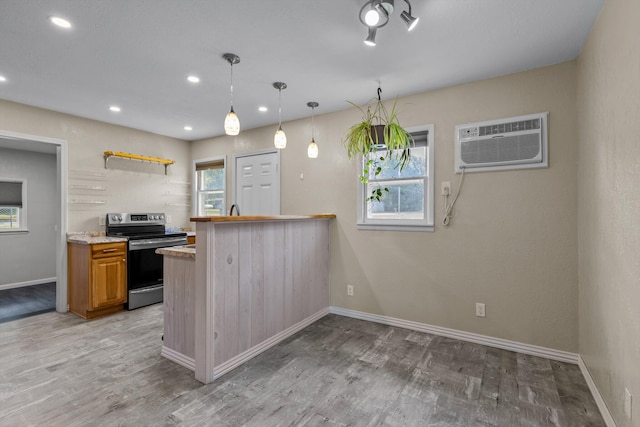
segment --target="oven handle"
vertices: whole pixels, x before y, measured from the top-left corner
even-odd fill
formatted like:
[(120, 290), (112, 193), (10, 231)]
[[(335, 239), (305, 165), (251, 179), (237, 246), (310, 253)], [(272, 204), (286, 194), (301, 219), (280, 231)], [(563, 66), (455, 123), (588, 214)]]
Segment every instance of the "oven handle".
[(129, 243), (129, 250), (131, 251), (158, 248), (172, 246), (185, 245), (187, 241), (186, 237), (181, 237), (177, 238), (168, 238), (152, 239), (130, 240)]
[(136, 289), (130, 290), (129, 293), (132, 294), (141, 294), (156, 291), (160, 289), (163, 289), (163, 285), (161, 283), (160, 285), (156, 285), (151, 287)]

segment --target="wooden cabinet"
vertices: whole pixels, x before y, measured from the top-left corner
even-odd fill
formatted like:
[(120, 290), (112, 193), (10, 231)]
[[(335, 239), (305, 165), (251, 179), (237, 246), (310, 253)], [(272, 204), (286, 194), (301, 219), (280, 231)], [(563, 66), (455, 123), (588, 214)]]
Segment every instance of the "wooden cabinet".
[(194, 235), (188, 235), (187, 238), (187, 244), (191, 245), (196, 243), (196, 236)]
[(115, 243), (86, 244), (74, 243), (68, 243), (68, 282), (69, 310), (74, 313), (86, 319), (90, 319), (122, 310), (127, 301), (126, 242), (119, 242)]

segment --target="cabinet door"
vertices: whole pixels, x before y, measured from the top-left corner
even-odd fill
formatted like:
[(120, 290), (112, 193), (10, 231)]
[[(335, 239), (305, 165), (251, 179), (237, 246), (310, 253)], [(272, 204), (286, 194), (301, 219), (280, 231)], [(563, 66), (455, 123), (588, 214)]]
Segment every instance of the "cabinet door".
[(126, 261), (123, 255), (108, 257), (92, 260), (91, 265), (91, 271), (92, 277), (90, 283), (90, 308), (94, 309), (126, 302)]

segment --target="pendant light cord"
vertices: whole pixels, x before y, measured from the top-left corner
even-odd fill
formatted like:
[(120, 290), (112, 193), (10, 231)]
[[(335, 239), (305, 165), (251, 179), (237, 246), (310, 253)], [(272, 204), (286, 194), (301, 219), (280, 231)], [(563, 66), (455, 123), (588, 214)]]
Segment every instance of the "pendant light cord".
[(233, 109), (233, 63), (231, 63), (230, 66), (231, 66), (230, 81), (230, 105), (232, 111)]
[(282, 88), (279, 88), (279, 128), (281, 128), (281, 92)]
[(316, 142), (314, 137), (315, 133), (314, 122), (314, 111), (315, 107), (312, 107), (312, 141)]

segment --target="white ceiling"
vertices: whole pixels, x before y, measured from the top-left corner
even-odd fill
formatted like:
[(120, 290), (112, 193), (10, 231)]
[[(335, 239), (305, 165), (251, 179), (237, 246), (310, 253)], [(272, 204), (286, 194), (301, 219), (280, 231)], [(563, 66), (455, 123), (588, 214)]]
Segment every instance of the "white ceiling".
[[(8, 80), (0, 83), (0, 98), (187, 140), (195, 140), (223, 134), (223, 121), (229, 106), (229, 64), (221, 57), (226, 51), (239, 55), (242, 61), (234, 67), (234, 105), (244, 130), (278, 122), (278, 93), (271, 83), (283, 80), (289, 87), (281, 93), (283, 122), (311, 115), (306, 102), (319, 101), (316, 115), (348, 108), (347, 100), (362, 104), (374, 97), (380, 81), (385, 99), (558, 63), (576, 58), (605, 0), (412, 0), (413, 14), (421, 20), (410, 34), (400, 17), (406, 2), (396, 0), (396, 9), (387, 26), (378, 30), (376, 47), (365, 46), (366, 28), (359, 22), (358, 12), (366, 0), (230, 0), (0, 0), (0, 73)], [(55, 27), (47, 19), (53, 15), (64, 17), (74, 25), (69, 31)], [(202, 82), (196, 85), (185, 81), (188, 74), (198, 75)], [(123, 109), (118, 115), (107, 111), (110, 104), (118, 104)], [(266, 105), (270, 111), (260, 114), (257, 106)], [(190, 133), (182, 129), (187, 123), (194, 128)]]

